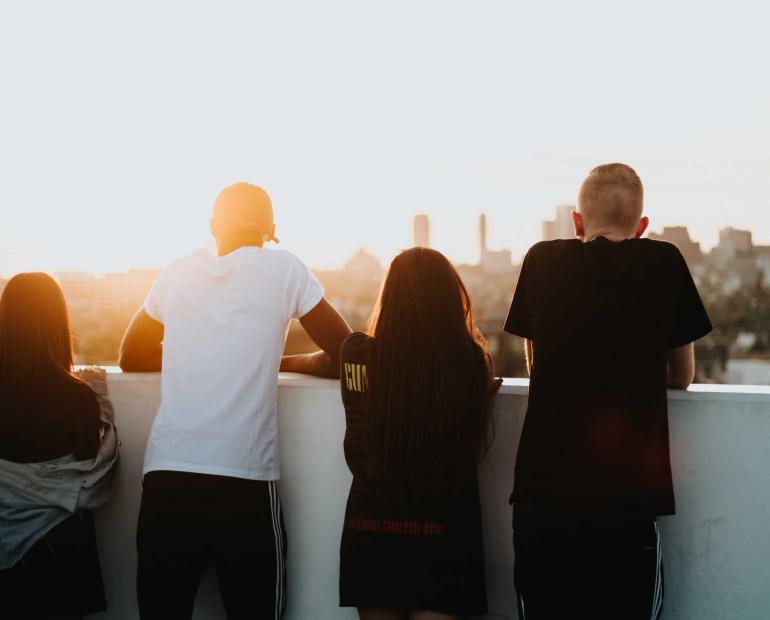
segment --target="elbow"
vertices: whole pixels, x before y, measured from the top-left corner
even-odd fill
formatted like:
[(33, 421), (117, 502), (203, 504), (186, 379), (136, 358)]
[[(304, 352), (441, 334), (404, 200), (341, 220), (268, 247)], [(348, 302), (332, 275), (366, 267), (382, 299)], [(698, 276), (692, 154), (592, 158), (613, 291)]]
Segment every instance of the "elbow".
[(688, 388), (692, 383), (693, 379), (693, 375), (685, 375), (673, 376), (669, 375), (667, 383), (667, 387), (673, 389), (684, 390)]
[(157, 372), (161, 370), (160, 360), (155, 360), (140, 356), (123, 349), (120, 352), (118, 364), (120, 368), (123, 372)]
[(121, 354), (119, 360), (118, 364), (122, 372), (140, 372), (143, 370), (140, 364), (134, 359), (130, 356), (125, 355)]
[(685, 390), (692, 384), (695, 376), (695, 362), (693, 348), (693, 344), (683, 346), (670, 349), (668, 354), (666, 375), (667, 379), (667, 386), (674, 389)]
[(136, 356), (126, 334), (121, 343), (119, 348), (118, 365), (123, 372), (137, 372), (136, 368), (137, 364), (136, 360)]
[(326, 353), (325, 358), (326, 356), (325, 371), (323, 374), (326, 378), (335, 379), (339, 379), (341, 375), (340, 368), (340, 359), (339, 355), (331, 355)]
[(123, 372), (134, 372), (134, 360), (126, 352), (123, 348), (121, 348), (118, 361), (118, 365)]
[(140, 365), (136, 355), (129, 348), (124, 345), (120, 347), (118, 364), (122, 372), (139, 372)]

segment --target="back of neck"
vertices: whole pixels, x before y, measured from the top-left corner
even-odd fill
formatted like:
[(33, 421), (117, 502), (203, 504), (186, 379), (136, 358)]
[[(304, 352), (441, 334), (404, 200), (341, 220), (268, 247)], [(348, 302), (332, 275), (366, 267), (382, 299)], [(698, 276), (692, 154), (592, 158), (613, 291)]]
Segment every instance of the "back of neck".
[(585, 244), (600, 237), (603, 237), (612, 242), (619, 242), (635, 238), (635, 234), (628, 235), (615, 231), (611, 231), (597, 231), (584, 236), (582, 240)]
[(217, 241), (217, 253), (219, 257), (224, 256), (237, 250), (243, 247), (257, 247), (262, 248), (264, 244), (256, 242), (252, 243), (224, 242)]

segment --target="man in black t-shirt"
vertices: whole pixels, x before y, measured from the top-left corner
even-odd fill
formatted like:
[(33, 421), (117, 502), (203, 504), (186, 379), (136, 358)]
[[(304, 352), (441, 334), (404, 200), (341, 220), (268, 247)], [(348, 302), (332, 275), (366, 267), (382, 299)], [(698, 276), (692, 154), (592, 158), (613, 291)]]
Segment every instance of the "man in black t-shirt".
[(661, 556), (656, 517), (675, 513), (669, 453), (666, 387), (685, 389), (694, 377), (693, 342), (712, 328), (682, 255), (672, 244), (641, 238), (649, 222), (642, 214), (643, 187), (634, 170), (622, 164), (607, 164), (592, 170), (581, 187), (577, 209), (573, 217), (577, 239), (540, 242), (528, 250), (504, 330), (524, 338), (530, 379), (529, 402), (517, 456), (513, 500), (515, 579), (521, 618), (656, 618), (660, 614), (663, 592)]

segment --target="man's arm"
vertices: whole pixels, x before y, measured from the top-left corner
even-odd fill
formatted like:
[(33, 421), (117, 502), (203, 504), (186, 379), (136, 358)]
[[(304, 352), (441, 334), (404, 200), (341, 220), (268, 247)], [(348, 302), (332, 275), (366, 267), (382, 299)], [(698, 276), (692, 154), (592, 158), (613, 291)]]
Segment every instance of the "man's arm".
[(282, 356), (280, 370), (286, 372), (295, 372), (331, 378), (339, 378), (340, 366), (340, 349), (344, 340), (351, 332), (349, 325), (336, 309), (324, 298), (311, 310), (300, 318), (300, 323), (311, 338), (322, 349), (314, 353), (286, 356)]
[(164, 336), (164, 328), (163, 324), (153, 319), (142, 309), (132, 319), (123, 338), (120, 349), (119, 366), (124, 372), (156, 372), (161, 370), (162, 356), (162, 343)]
[(671, 388), (680, 389), (686, 389), (692, 382), (694, 378), (695, 367), (694, 360), (694, 346), (692, 342), (683, 346), (668, 349), (667, 358), (667, 386)]
[(528, 339), (524, 339), (525, 361), (528, 375), (531, 375), (534, 360), (533, 353), (533, 344), (532, 340)]

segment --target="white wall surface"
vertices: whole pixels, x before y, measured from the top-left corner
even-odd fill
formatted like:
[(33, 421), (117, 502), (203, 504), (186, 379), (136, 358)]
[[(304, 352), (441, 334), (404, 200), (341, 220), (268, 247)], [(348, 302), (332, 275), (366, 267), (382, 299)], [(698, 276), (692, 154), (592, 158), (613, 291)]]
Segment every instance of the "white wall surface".
[[(689, 392), (670, 392), (670, 429), (678, 515), (661, 519), (666, 584), (663, 618), (667, 620), (768, 620), (770, 611), (770, 388), (739, 386), (694, 386)], [(353, 610), (338, 608), (337, 590), (339, 541), (350, 477), (343, 455), (344, 416), (337, 382), (282, 374), (279, 395), (280, 441), (282, 476), (280, 487), (288, 537), (288, 602), (285, 618), (293, 620), (317, 620), (357, 618)], [(141, 468), (146, 438), (159, 401), (158, 374), (110, 374), (108, 387), (116, 409), (121, 448), (121, 459), (114, 499), (96, 513), (109, 611), (94, 617), (126, 620), (138, 617), (134, 586), (136, 559), (134, 539), (141, 487)], [(512, 579), (511, 509), (506, 501), (512, 485), (513, 465), (526, 405), (526, 381), (507, 380), (495, 402), (496, 440), (480, 472), (490, 613), (488, 618), (509, 619), (517, 618)], [(195, 619), (215, 620), (224, 617), (213, 571), (206, 573), (195, 608)]]

